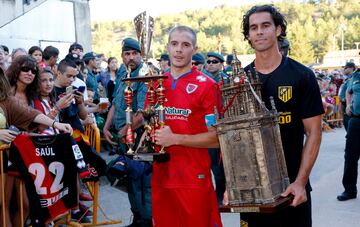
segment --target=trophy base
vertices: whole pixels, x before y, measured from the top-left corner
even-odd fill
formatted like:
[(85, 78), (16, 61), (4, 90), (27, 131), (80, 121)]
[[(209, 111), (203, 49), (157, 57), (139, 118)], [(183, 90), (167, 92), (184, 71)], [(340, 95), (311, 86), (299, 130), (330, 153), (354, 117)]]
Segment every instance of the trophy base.
[(246, 204), (230, 205), (226, 205), (219, 208), (219, 211), (223, 213), (273, 213), (281, 209), (290, 205), (292, 201), (293, 197), (294, 196), (290, 196), (286, 197), (282, 197), (278, 198), (275, 202), (271, 203), (263, 204)]
[(169, 161), (170, 157), (169, 153), (165, 153), (167, 152), (163, 153), (142, 153), (126, 154), (127, 157), (132, 159), (135, 160), (141, 161), (145, 161), (154, 162), (152, 161), (160, 162), (164, 162)]

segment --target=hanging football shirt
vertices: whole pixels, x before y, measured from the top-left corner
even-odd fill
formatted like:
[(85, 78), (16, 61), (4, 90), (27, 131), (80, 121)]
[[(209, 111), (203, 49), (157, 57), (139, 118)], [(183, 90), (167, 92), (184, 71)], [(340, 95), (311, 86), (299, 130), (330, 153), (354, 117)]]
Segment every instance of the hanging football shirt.
[(59, 216), (64, 214), (70, 209), (76, 207), (78, 203), (77, 186), (77, 161), (81, 160), (77, 154), (79, 150), (78, 146), (69, 134), (62, 134), (46, 136), (30, 136), (26, 134), (21, 134), (12, 142), (10, 150), (10, 155), (9, 159), (15, 164), (25, 182), (30, 206), (30, 213), (32, 226), (42, 226)]

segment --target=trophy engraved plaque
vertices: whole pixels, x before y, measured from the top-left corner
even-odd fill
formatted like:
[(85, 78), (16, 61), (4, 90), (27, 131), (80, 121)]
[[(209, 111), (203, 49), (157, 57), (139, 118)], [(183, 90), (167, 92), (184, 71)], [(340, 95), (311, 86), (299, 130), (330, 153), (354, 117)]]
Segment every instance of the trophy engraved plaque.
[(271, 111), (267, 109), (261, 99), (261, 84), (257, 74), (253, 75), (245, 73), (234, 51), (234, 59), (232, 63), (233, 73), (229, 78), (230, 83), (221, 86), (222, 97), (224, 104), (224, 109), (219, 113), (219, 117), (215, 125), (218, 135), (222, 154), (227, 188), (229, 199), (229, 205), (219, 209), (223, 212), (273, 212), (280, 207), (289, 204), (290, 199), (280, 197), (281, 193), (285, 191), (289, 183), (278, 122), (278, 116), (273, 99), (271, 101), (272, 107)]

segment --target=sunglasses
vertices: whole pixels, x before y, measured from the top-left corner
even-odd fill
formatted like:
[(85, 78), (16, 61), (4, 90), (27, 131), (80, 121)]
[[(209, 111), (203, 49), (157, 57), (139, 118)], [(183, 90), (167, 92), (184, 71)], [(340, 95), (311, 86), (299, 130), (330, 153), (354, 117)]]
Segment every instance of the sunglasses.
[(193, 67), (194, 66), (197, 66), (201, 63), (197, 62), (192, 62)]
[(23, 72), (27, 72), (31, 71), (31, 73), (35, 75), (36, 73), (37, 75), (38, 70), (36, 69), (24, 66), (25, 67), (21, 67), (20, 70)]
[(207, 64), (212, 64), (210, 63), (214, 64), (218, 64), (220, 62), (216, 60), (207, 60)]

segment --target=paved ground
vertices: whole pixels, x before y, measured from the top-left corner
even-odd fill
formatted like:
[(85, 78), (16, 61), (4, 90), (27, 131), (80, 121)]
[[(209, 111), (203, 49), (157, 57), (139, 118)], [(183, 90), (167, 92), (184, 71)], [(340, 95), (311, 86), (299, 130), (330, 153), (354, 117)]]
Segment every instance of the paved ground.
[[(343, 191), (341, 183), (343, 168), (343, 153), (345, 141), (344, 137), (345, 133), (344, 129), (338, 129), (333, 132), (324, 133), (321, 149), (319, 156), (312, 173), (311, 178), (313, 189), (312, 198), (313, 196), (313, 227), (360, 227), (360, 200), (356, 199), (344, 202), (340, 202), (336, 200), (336, 195)], [(127, 194), (109, 185), (104, 178), (101, 182), (100, 193), (100, 203), (107, 216), (114, 219), (121, 219), (124, 224), (114, 225), (111, 226), (123, 226), (130, 223), (131, 214), (127, 197)], [(224, 227), (239, 227), (239, 214), (222, 214), (222, 219)], [(102, 220), (105, 218), (100, 215), (98, 219)], [(109, 158), (105, 153), (103, 157)]]

